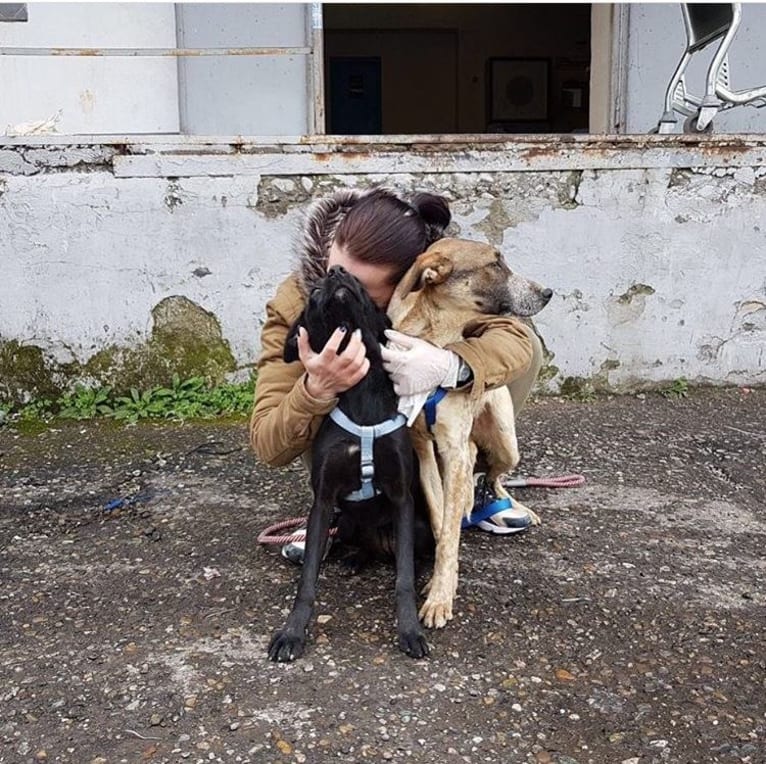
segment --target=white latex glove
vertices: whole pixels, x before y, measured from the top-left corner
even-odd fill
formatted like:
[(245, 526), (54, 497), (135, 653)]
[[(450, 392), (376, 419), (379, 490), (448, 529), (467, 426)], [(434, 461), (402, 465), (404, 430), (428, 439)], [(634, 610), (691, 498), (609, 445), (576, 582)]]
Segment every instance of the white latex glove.
[(389, 344), (381, 348), (383, 364), (393, 383), (395, 392), (401, 397), (427, 394), (439, 386), (454, 388), (457, 383), (460, 359), (454, 352), (440, 348), (426, 341), (392, 330), (385, 331)]
[(403, 396), (399, 397), (397, 410), (405, 416), (407, 420), (407, 426), (411, 428), (423, 408), (431, 392), (418, 393), (418, 394)]

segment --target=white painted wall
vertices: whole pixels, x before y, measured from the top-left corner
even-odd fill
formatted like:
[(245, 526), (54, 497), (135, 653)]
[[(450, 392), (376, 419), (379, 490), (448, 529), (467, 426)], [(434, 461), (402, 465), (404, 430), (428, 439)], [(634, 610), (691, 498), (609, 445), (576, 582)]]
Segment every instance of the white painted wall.
[[(181, 85), (182, 131), (187, 134), (204, 135), (296, 135), (308, 133), (311, 100), (308, 56), (248, 56), (184, 58), (178, 60)], [(233, 4), (179, 3), (177, 7), (179, 47), (302, 47), (310, 45), (307, 14), (308, 4), (252, 3)]]
[[(61, 111), (56, 127), (58, 133), (96, 133), (105, 134), (150, 133), (177, 133), (179, 126), (177, 64), (174, 58), (141, 58), (0, 56), (0, 135), (10, 126), (45, 119)], [(27, 23), (0, 23), (0, 47), (176, 47), (174, 6), (168, 3), (29, 3)]]
[[(132, 179), (116, 182), (109, 172), (70, 172), (31, 177), (7, 176), (0, 204), (0, 259), (7, 269), (0, 285), (0, 336), (41, 346), (58, 361), (84, 360), (108, 344), (131, 345), (147, 338), (151, 332), (151, 308), (166, 296), (182, 294), (217, 315), (236, 355), (243, 363), (251, 359), (257, 343), (258, 321), (267, 294), (275, 288), (288, 262), (290, 234), (296, 229), (298, 210), (280, 220), (266, 221), (254, 211), (257, 183), (250, 179), (185, 179), (178, 189), (166, 180)], [(197, 277), (192, 271), (203, 266), (211, 271), (209, 276)]]
[[(309, 200), (331, 188), (386, 183), (406, 193), (428, 189), (449, 197), (460, 236), (499, 243), (515, 269), (555, 289), (555, 298), (535, 322), (559, 371), (551, 390), (567, 376), (594, 378), (616, 390), (663, 383), (685, 375), (690, 381), (723, 384), (766, 384), (766, 169), (763, 143), (730, 153), (710, 149), (702, 155), (680, 145), (654, 154), (662, 160), (639, 170), (624, 166), (647, 155), (639, 143), (605, 160), (603, 145), (583, 142), (562, 153), (558, 170), (438, 172), (438, 163), (449, 161), (450, 154), (430, 155), (432, 170), (411, 171), (415, 160), (407, 151), (393, 157), (371, 150), (360, 158), (340, 157), (344, 175), (324, 175), (327, 157), (295, 146), (289, 153), (262, 153), (269, 175), (232, 173), (237, 154), (213, 178), (197, 168), (207, 166), (198, 146), (191, 155), (174, 151), (174, 179), (131, 175), (132, 165), (119, 156), (121, 177), (114, 177), (108, 158), (86, 170), (64, 168), (83, 159), (83, 153), (65, 146), (52, 153), (58, 171), (44, 172), (44, 152), (0, 145), (0, 338), (39, 346), (57, 360), (85, 360), (111, 343), (132, 345), (149, 337), (152, 308), (167, 296), (182, 294), (215, 314), (242, 367), (255, 360), (265, 303), (294, 262), (296, 233)], [(535, 146), (518, 149), (518, 155), (547, 160), (556, 150)], [(455, 151), (455, 161), (490, 162)], [(575, 169), (600, 157), (601, 166), (578, 173)], [(38, 174), (25, 174), (25, 162), (37, 161)], [(353, 174), (356, 161), (364, 162), (368, 174)], [(194, 275), (201, 267), (211, 274)]]
[[(666, 88), (686, 46), (686, 37), (680, 3), (629, 3), (629, 38), (627, 92), (627, 133), (646, 133), (657, 124), (662, 113)], [(766, 3), (744, 3), (742, 23), (729, 51), (730, 79), (733, 90), (739, 90), (766, 86)], [(738, 107), (715, 117), (714, 123), (715, 133), (766, 133), (766, 108), (758, 110), (751, 107)], [(705, 74), (718, 44), (712, 44), (694, 55), (687, 71), (687, 90), (698, 96), (703, 95)], [(677, 131), (681, 132), (682, 116)]]

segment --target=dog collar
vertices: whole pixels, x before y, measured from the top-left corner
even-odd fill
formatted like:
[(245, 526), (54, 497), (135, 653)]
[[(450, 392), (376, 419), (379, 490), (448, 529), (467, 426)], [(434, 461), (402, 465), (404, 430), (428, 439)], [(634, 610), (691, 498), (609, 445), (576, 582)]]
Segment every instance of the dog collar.
[(348, 501), (360, 501), (371, 498), (380, 493), (373, 485), (374, 473), (373, 444), (375, 439), (391, 433), (406, 424), (406, 418), (403, 414), (399, 413), (394, 417), (376, 425), (370, 426), (360, 426), (354, 422), (337, 407), (328, 414), (334, 422), (343, 429), (359, 438), (361, 447), (361, 465), (360, 470), (361, 488), (347, 495), (344, 499)]

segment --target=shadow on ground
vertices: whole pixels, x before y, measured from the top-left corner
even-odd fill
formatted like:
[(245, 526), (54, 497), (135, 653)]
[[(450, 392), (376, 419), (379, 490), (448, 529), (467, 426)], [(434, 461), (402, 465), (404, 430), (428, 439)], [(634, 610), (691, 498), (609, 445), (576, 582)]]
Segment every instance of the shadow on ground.
[(725, 390), (695, 393), (681, 402), (654, 396), (614, 398), (590, 404), (545, 400), (521, 415), (522, 475), (583, 472), (588, 483), (574, 490), (527, 489), (517, 495), (542, 516), (543, 526), (506, 539), (468, 531), (461, 544), (462, 571), (456, 617), (445, 630), (429, 633), (432, 658), (417, 663), (396, 651), (393, 621), (393, 570), (383, 564), (354, 579), (341, 578), (337, 562), (322, 569), (318, 615), (305, 658), (292, 665), (271, 665), (264, 656), (269, 634), (282, 623), (295, 591), (298, 570), (256, 543), (256, 534), (272, 521), (304, 513), (309, 497), (299, 469), (269, 470), (253, 462), (243, 424), (146, 425), (122, 429), (104, 423), (70, 424), (31, 436), (0, 429), (0, 762), (321, 762), (336, 761), (636, 763), (655, 762), (766, 762), (766, 507), (766, 391)]

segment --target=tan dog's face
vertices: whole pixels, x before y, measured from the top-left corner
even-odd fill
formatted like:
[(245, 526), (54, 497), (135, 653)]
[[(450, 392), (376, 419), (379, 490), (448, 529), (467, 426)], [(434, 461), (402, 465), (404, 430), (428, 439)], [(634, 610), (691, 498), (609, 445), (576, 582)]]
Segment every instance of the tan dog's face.
[(513, 272), (498, 251), (488, 244), (459, 239), (443, 239), (436, 242), (415, 262), (420, 272), (420, 286), (424, 289), (434, 288), (443, 304), (453, 302), (457, 305), (472, 305), (479, 313), (495, 315), (511, 315), (525, 317), (534, 315), (544, 308), (551, 299), (553, 291)]

